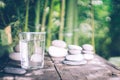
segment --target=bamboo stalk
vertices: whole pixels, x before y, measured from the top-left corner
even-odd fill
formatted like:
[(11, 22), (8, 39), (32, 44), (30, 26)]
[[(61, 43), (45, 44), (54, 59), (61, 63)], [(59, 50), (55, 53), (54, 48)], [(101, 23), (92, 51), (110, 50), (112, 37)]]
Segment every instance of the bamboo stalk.
[(92, 33), (92, 37), (91, 42), (94, 48), (94, 52), (95, 50), (95, 40), (94, 29), (95, 29), (94, 26), (94, 8), (92, 4), (92, 0), (91, 1), (91, 13), (92, 11), (91, 17), (91, 21)]
[(41, 31), (44, 32), (45, 31), (45, 27), (46, 15), (46, 9), (48, 2), (48, 0), (45, 0), (44, 10), (43, 14), (42, 21)]
[(47, 32), (47, 48), (51, 45), (52, 35), (52, 24), (53, 26), (52, 21), (52, 16), (53, 8), (53, 4), (54, 0), (51, 0), (50, 10), (49, 17), (48, 27)]
[(27, 0), (26, 3), (26, 13), (25, 20), (25, 24), (24, 31), (26, 31), (27, 33), (28, 29), (28, 24), (29, 16), (28, 18), (29, 14), (29, 0)]
[(68, 44), (72, 44), (73, 40), (72, 37), (73, 39), (73, 21), (74, 11), (73, 13), (74, 10), (73, 5), (74, 7), (73, 3), (74, 5), (74, 0), (66, 0), (66, 15), (65, 28), (66, 26), (65, 31), (65, 40), (67, 43)]
[(64, 21), (65, 9), (65, 0), (61, 0), (61, 14), (60, 18), (61, 22), (59, 32), (59, 39), (62, 40), (63, 40), (63, 33), (64, 25)]
[(36, 7), (35, 14), (36, 12), (35, 23), (35, 31), (38, 32), (40, 31), (40, 0), (37, 0), (36, 4), (37, 2)]
[(73, 44), (78, 45), (79, 43), (78, 44), (79, 39), (78, 41), (79, 37), (78, 33), (79, 35), (78, 22), (78, 11), (77, 0), (74, 0), (74, 21), (73, 25), (74, 23), (73, 31), (74, 29), (73, 34)]

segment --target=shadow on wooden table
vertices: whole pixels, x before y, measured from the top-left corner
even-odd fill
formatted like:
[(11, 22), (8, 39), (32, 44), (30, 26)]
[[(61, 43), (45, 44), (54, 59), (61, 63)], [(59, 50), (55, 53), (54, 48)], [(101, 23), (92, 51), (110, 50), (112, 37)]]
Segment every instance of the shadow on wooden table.
[(27, 73), (23, 74), (24, 75), (9, 74), (5, 73), (2, 71), (5, 66), (21, 67), (20, 66), (20, 62), (14, 61), (9, 59), (8, 56), (9, 55), (4, 55), (0, 60), (0, 80), (120, 80), (120, 68), (108, 62), (108, 61), (97, 55), (95, 55), (95, 58), (99, 61), (101, 62), (96, 64), (90, 63), (84, 65), (74, 66), (70, 66), (62, 63), (62, 61), (65, 59), (63, 58), (55, 58), (48, 56), (50, 55), (45, 56), (45, 63), (44, 68), (35, 70), (28, 70)]

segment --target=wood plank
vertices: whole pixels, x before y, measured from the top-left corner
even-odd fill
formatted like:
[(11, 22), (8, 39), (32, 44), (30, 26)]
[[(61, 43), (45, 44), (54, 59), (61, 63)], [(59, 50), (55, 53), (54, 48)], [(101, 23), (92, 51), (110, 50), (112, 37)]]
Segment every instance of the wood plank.
[(13, 80), (60, 80), (60, 79), (55, 69), (53, 70), (48, 70), (42, 69), (44, 70), (40, 69), (42, 70), (35, 70), (31, 72), (21, 76), (15, 76), (15, 79)]
[(56, 68), (60, 76), (61, 80), (76, 80), (72, 77), (74, 76), (71, 76), (71, 74), (69, 70), (70, 69), (65, 69), (65, 68), (61, 66), (57, 66)]
[(0, 80), (14, 80), (14, 77), (12, 76), (3, 76), (5, 77), (0, 77)]
[[(22, 75), (18, 75), (12, 74), (1, 73), (0, 78), (0, 80), (60, 80), (60, 79), (59, 75), (58, 75), (56, 70), (54, 66), (54, 64), (48, 56), (45, 56), (45, 61), (44, 68), (35, 70), (27, 70), (27, 73)], [(18, 66), (15, 65), (18, 64), (20, 64), (14, 61), (13, 62), (17, 63), (15, 64), (12, 64), (12, 63), (11, 59), (8, 63), (9, 67), (10, 66), (16, 67), (19, 66), (20, 68), (20, 65), (16, 65)]]
[(62, 62), (65, 58), (63, 57), (58, 58), (60, 57), (51, 57), (51, 59), (53, 62), (53, 63), (57, 64), (61, 64)]
[[(62, 60), (63, 62), (64, 58), (50, 58), (49, 56), (45, 56), (45, 63), (44, 68), (36, 70), (31, 70), (27, 71), (27, 73), (23, 75), (18, 75), (6, 74), (1, 72), (0, 75), (0, 80), (120, 80), (120, 69), (117, 67), (109, 63), (105, 60), (98, 56), (98, 58), (96, 57), (97, 59), (95, 60), (102, 62), (97, 64), (91, 63), (87, 64), (78, 66), (69, 66), (65, 64), (62, 64)], [(9, 67), (12, 62), (9, 62), (8, 66), (9, 64)], [(11, 66), (16, 66), (12, 64)]]
[(120, 77), (112, 77), (110, 78), (108, 79), (110, 80), (120, 80)]
[[(66, 65), (61, 63), (59, 58), (58, 60), (60, 61), (56, 61), (58, 59), (53, 58), (52, 59), (54, 63), (54, 61), (58, 63), (55, 63), (55, 66), (58, 72), (61, 77), (62, 80), (117, 80), (119, 77), (119, 80), (120, 80), (120, 69), (117, 67), (109, 63), (105, 60), (98, 56), (97, 55), (95, 60), (99, 61), (98, 62), (97, 64), (93, 63), (89, 63), (84, 65), (78, 66), (72, 66)], [(115, 79), (113, 75), (117, 76), (116, 77)]]
[(88, 65), (90, 66), (86, 65), (77, 67), (63, 67), (59, 65), (56, 65), (58, 71), (61, 76), (62, 80), (98, 80), (99, 77), (99, 80), (107, 80), (108, 79), (110, 74), (113, 74), (109, 71), (111, 70), (103, 69), (101, 67), (100, 65), (100, 67), (96, 66), (96, 69), (95, 67), (94, 69), (95, 65)]
[(74, 80), (87, 80), (86, 76), (82, 71), (81, 73), (79, 68), (76, 69), (75, 67), (74, 69), (70, 69), (69, 68), (70, 72), (74, 78)]

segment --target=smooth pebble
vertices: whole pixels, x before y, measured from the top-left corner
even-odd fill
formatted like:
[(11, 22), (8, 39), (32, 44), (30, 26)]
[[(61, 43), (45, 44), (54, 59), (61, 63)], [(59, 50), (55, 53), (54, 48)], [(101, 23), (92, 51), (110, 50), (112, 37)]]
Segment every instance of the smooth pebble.
[(64, 41), (60, 40), (53, 40), (52, 42), (52, 46), (61, 47), (61, 48), (65, 48), (67, 45)]
[(84, 58), (82, 54), (79, 54), (75, 55), (67, 55), (65, 58), (66, 60), (71, 61), (82, 61)]
[(73, 49), (77, 50), (81, 50), (83, 49), (79, 46), (75, 45), (68, 45), (68, 49)]
[(41, 62), (42, 60), (42, 56), (40, 54), (34, 53), (31, 57), (31, 61), (34, 62)]
[(83, 45), (82, 46), (83, 50), (91, 51), (94, 50), (93, 46), (89, 44), (85, 44)]
[(9, 58), (13, 60), (20, 61), (21, 60), (20, 53), (18, 52), (14, 52), (9, 54)]
[(26, 70), (21, 68), (9, 67), (5, 67), (4, 70), (5, 73), (16, 74), (25, 74), (26, 72)]
[(94, 55), (92, 54), (82, 54), (84, 55), (84, 59), (88, 60), (92, 60), (94, 57)]
[(55, 57), (63, 57), (67, 55), (68, 54), (68, 50), (66, 49), (53, 46), (50, 46), (48, 49), (48, 51), (50, 55), (50, 56)]
[(67, 60), (63, 61), (64, 64), (71, 65), (75, 65), (73, 66), (80, 65), (87, 64), (87, 61), (86, 60), (78, 61), (66, 61)]
[(77, 54), (81, 54), (81, 50), (77, 50), (72, 49), (68, 50), (69, 54), (76, 55)]

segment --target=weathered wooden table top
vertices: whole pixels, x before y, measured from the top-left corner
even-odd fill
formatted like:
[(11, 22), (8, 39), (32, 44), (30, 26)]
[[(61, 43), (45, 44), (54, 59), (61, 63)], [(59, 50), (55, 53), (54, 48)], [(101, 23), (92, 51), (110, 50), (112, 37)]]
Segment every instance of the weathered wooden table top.
[[(43, 69), (34, 70), (28, 71), (23, 75), (8, 74), (1, 71), (0, 74), (0, 80), (120, 80), (120, 69), (117, 67), (109, 63), (105, 60), (102, 58), (98, 56), (96, 56), (96, 60), (97, 59), (102, 63), (96, 64), (92, 64), (94, 63), (88, 64), (77, 66), (71, 66), (63, 64), (60, 62), (64, 60), (64, 58), (52, 58), (48, 56), (45, 56), (45, 64)], [(18, 63), (11, 60), (8, 60), (8, 63), (3, 64), (5, 65), (6, 64), (10, 66), (15, 66), (15, 67), (19, 66), (15, 64)], [(3, 63), (0, 63), (0, 68), (2, 68)]]

